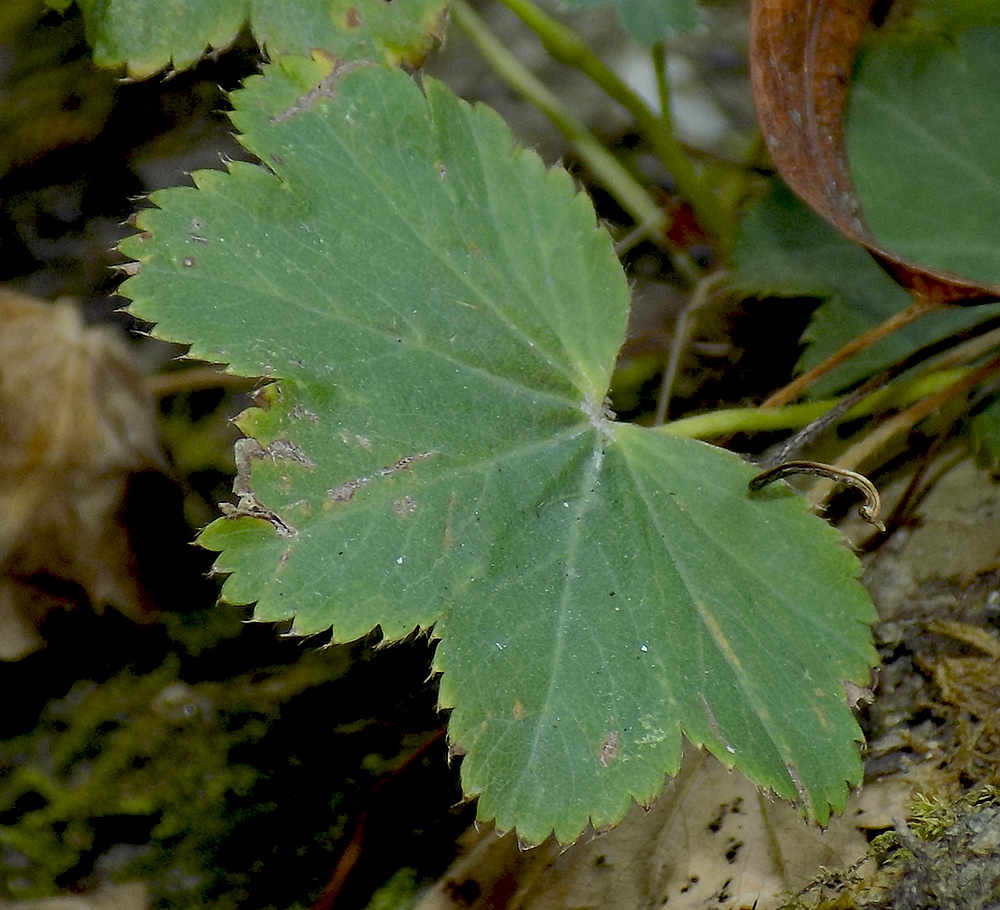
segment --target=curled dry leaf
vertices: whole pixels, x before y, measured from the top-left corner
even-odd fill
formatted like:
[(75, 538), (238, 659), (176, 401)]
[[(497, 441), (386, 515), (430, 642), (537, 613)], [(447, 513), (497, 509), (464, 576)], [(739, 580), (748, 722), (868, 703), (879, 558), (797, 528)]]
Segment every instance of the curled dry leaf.
[(812, 882), (820, 868), (847, 869), (865, 857), (868, 830), (888, 824), (885, 809), (900, 814), (908, 791), (898, 788), (890, 793), (877, 784), (852, 797), (847, 811), (824, 831), (804, 820), (792, 806), (761, 793), (745, 776), (689, 746), (679, 772), (649, 809), (635, 805), (621, 825), (561, 850), (553, 839), (529, 851), (519, 850), (515, 836), (486, 831), (423, 898), (416, 910), (448, 910), (504, 907), (508, 910), (603, 910), (661, 906), (691, 910), (755, 907), (759, 910), (777, 910), (787, 905), (789, 897)]
[(923, 266), (881, 245), (868, 227), (851, 177), (844, 141), (844, 116), (856, 51), (867, 24), (875, 0), (752, 0), (750, 65), (753, 94), (762, 132), (773, 161), (784, 180), (810, 206), (849, 238), (863, 245), (901, 285), (922, 296), (938, 302), (974, 303), (1000, 297), (999, 286), (969, 280), (952, 273)]
[(50, 609), (73, 606), (76, 592), (82, 591), (98, 611), (107, 603), (140, 621), (150, 612), (131, 567), (131, 549), (120, 515), (129, 474), (161, 464), (154, 406), (141, 377), (120, 340), (106, 329), (85, 327), (76, 308), (69, 302), (50, 304), (0, 290), (0, 659), (17, 659), (42, 644), (37, 629)]

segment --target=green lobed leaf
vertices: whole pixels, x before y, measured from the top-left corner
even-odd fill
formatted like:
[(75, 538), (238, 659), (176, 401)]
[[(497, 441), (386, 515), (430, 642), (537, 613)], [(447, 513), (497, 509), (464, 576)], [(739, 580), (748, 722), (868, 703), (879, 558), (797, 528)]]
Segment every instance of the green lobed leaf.
[(664, 432), (614, 423), (602, 404), (627, 321), (628, 285), (590, 205), (562, 170), (547, 171), (535, 153), (514, 148), (507, 126), (487, 107), (469, 107), (432, 79), (419, 88), (403, 73), (371, 65), (333, 78), (320, 60), (275, 64), (234, 96), (233, 119), (247, 147), (273, 170), (238, 162), (196, 175), (197, 187), (159, 191), (123, 250), (142, 264), (123, 290), (163, 337), (192, 342), (192, 356), (229, 363), (237, 373), (275, 377), (240, 420), (238, 508), (203, 532), (201, 543), (216, 551), (228, 602), (255, 602), (258, 620), (291, 619), (298, 635), (331, 628), (337, 640), (353, 639), (378, 626), (388, 641), (428, 628), (440, 639), (434, 663), (466, 794), (479, 797), (479, 812), (535, 843), (554, 831), (562, 841), (623, 818), (632, 798), (648, 803), (678, 766), (682, 733), (823, 821), (847, 799), (845, 781), (859, 779), (858, 731), (841, 689), (843, 680), (865, 681), (874, 655), (870, 640), (871, 603), (856, 579), (859, 564), (800, 498), (779, 490), (748, 496), (753, 468), (731, 453)]
[(873, 233), (888, 247), (919, 262), (987, 282), (1000, 281), (1000, 218), (1000, 167), (996, 152), (1000, 144), (1000, 37), (999, 28), (970, 28), (958, 37), (957, 46), (945, 41), (904, 37), (877, 43), (860, 58), (851, 94), (846, 139), (854, 182)]
[(572, 8), (586, 8), (611, 5), (616, 7), (627, 30), (636, 41), (650, 45), (663, 41), (674, 33), (694, 31), (699, 25), (697, 0), (564, 0), (566, 6)]
[[(785, 185), (777, 181), (769, 194), (756, 202), (742, 220), (733, 254), (732, 287), (747, 293), (783, 296), (813, 296), (826, 299), (815, 312), (803, 339), (808, 344), (797, 366), (804, 371), (812, 368), (856, 337), (908, 306), (912, 299), (876, 263), (862, 247), (849, 241), (797, 198)], [(808, 395), (821, 398), (851, 386), (926, 345), (960, 331), (995, 315), (1000, 309), (993, 305), (938, 313), (905, 327), (852, 359), (814, 384)]]
[[(447, 0), (410, 0), (392, 4), (382, 0), (169, 0), (77, 0), (86, 21), (87, 35), (97, 63), (104, 66), (127, 66), (131, 77), (144, 78), (168, 66), (179, 70), (192, 65), (210, 49), (227, 47), (248, 20), (255, 35), (270, 55), (305, 54), (318, 50), (347, 60), (377, 58), (392, 64), (420, 64), (442, 39)], [(51, 4), (63, 8), (66, 0), (47, 0)]]

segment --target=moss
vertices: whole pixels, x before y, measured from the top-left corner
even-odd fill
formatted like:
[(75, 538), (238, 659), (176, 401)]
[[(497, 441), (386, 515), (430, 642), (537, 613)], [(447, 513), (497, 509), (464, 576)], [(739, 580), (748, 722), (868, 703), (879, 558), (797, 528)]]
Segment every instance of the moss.
[[(115, 861), (104, 863), (103, 873), (118, 881), (143, 878), (160, 906), (198, 905), (205, 892), (220, 886), (235, 905), (242, 891), (238, 880), (215, 881), (225, 876), (212, 863), (219, 841), (243, 816), (268, 809), (249, 798), (259, 772), (233, 755), (237, 746), (258, 741), (287, 698), (338, 673), (329, 656), (307, 651), (299, 661), (261, 679), (247, 677), (189, 685), (178, 677), (176, 658), (143, 677), (124, 671), (103, 684), (79, 681), (63, 699), (50, 703), (35, 731), (0, 746), (0, 893), (9, 898), (41, 897), (58, 892), (61, 884), (78, 881), (106, 850), (114, 847)], [(134, 849), (122, 849), (122, 830), (127, 830)]]
[(1000, 838), (1000, 792), (991, 785), (951, 798), (939, 795), (916, 794), (910, 804), (907, 821), (875, 838), (869, 846), (868, 859), (878, 860), (877, 866), (860, 862), (841, 872), (832, 872), (816, 880), (781, 910), (975, 910), (994, 906), (1000, 892), (1000, 854), (996, 853)]

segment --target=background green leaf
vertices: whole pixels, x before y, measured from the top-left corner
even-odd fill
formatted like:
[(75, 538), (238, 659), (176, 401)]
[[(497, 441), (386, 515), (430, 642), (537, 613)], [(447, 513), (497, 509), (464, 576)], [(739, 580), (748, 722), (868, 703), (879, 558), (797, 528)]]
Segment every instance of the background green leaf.
[[(168, 66), (178, 69), (189, 67), (210, 50), (228, 46), (248, 20), (256, 37), (271, 56), (294, 53), (305, 54), (318, 49), (347, 60), (377, 58), (394, 65), (403, 62), (419, 64), (442, 39), (447, 0), (408, 0), (392, 4), (377, 0), (162, 0), (77, 0), (86, 21), (87, 33), (97, 63), (104, 66), (127, 66), (131, 77), (144, 78)], [(48, 0), (59, 9), (69, 4), (62, 0)]]
[(934, 32), (947, 35), (956, 35), (970, 26), (1000, 26), (1000, 2), (996, 0), (918, 0), (912, 9), (902, 4), (899, 11), (907, 18), (896, 26), (901, 30), (908, 30), (914, 32)]
[(164, 337), (193, 342), (193, 356), (228, 362), (236, 372), (282, 378), (259, 391), (256, 407), (240, 417), (238, 507), (204, 531), (232, 603), (256, 602), (257, 619), (290, 619), (299, 635), (332, 628), (335, 639), (354, 639), (378, 625), (390, 641), (433, 627), (441, 707), (452, 709), (449, 728), (467, 794), (479, 796), (479, 812), (531, 841), (575, 838), (588, 821), (600, 827), (621, 820), (632, 800), (650, 801), (679, 763), (681, 733), (824, 821), (860, 773), (857, 726), (844, 703), (843, 680), (867, 680), (872, 607), (856, 578), (858, 563), (800, 498), (776, 489), (751, 499), (746, 487), (755, 469), (728, 452), (658, 431), (611, 422), (602, 405), (626, 321), (629, 292), (608, 235), (596, 225), (593, 209), (562, 170), (547, 171), (535, 153), (514, 148), (508, 129), (490, 109), (467, 106), (432, 79), (419, 88), (405, 73), (370, 65), (335, 78), (319, 60), (293, 59), (271, 67), (234, 97), (233, 120), (248, 148), (271, 169), (242, 163), (196, 175), (197, 187), (159, 192), (124, 250), (142, 263), (124, 290)]
[(698, 6), (695, 0), (565, 0), (566, 6), (573, 8), (583, 8), (612, 5), (617, 8), (624, 24), (633, 38), (638, 42), (651, 45), (657, 43), (678, 32), (690, 32), (699, 26)]
[[(749, 294), (785, 296), (812, 296), (824, 298), (802, 340), (808, 343), (798, 364), (800, 371), (811, 369), (850, 341), (911, 304), (910, 295), (894, 282), (861, 246), (853, 244), (798, 199), (784, 184), (777, 182), (769, 194), (756, 202), (742, 220), (733, 254), (732, 287)], [(821, 398), (855, 384), (922, 347), (998, 314), (1000, 307), (992, 305), (935, 313), (894, 333), (819, 380), (808, 390), (808, 396)]]
[(851, 94), (846, 137), (852, 176), (873, 234), (886, 246), (918, 262), (991, 283), (1000, 280), (1000, 218), (1000, 169), (996, 153), (1000, 140), (1000, 30), (996, 28), (970, 28), (959, 36), (956, 47), (940, 39), (902, 37), (875, 44), (860, 59)]

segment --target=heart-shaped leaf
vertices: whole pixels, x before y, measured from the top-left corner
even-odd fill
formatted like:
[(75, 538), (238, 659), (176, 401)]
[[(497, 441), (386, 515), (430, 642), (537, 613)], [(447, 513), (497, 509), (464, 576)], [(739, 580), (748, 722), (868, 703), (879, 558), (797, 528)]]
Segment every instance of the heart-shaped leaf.
[(479, 813), (535, 843), (554, 831), (562, 841), (622, 819), (632, 800), (651, 801), (681, 760), (681, 733), (824, 821), (859, 774), (858, 729), (844, 701), (843, 680), (867, 680), (872, 606), (855, 578), (859, 564), (800, 498), (778, 491), (747, 495), (754, 469), (728, 452), (666, 432), (615, 423), (602, 405), (627, 320), (628, 286), (590, 204), (562, 170), (547, 171), (534, 152), (514, 149), (508, 129), (490, 109), (466, 106), (439, 83), (372, 66), (330, 72), (320, 60), (288, 59), (235, 95), (233, 119), (245, 144), (267, 167), (234, 162), (228, 172), (201, 172), (194, 187), (157, 192), (124, 250), (142, 263), (124, 290), (164, 337), (193, 342), (193, 356), (229, 363), (239, 373), (276, 377), (239, 422), (249, 437), (238, 446), (237, 505), (205, 531), (201, 542), (217, 551), (229, 602), (255, 602), (259, 620), (290, 619), (300, 635), (331, 628), (336, 639), (353, 639), (378, 626), (389, 641), (428, 628), (440, 640), (434, 662), (466, 793), (479, 796)]
[(956, 41), (906, 36), (880, 42), (861, 57), (850, 101), (847, 140), (855, 183), (872, 229), (882, 242), (912, 259), (995, 285), (1000, 284), (1000, 217), (1000, 162), (996, 159), (1000, 138), (1000, 96), (995, 89), (1000, 79), (1000, 28), (972, 28), (959, 35)]

